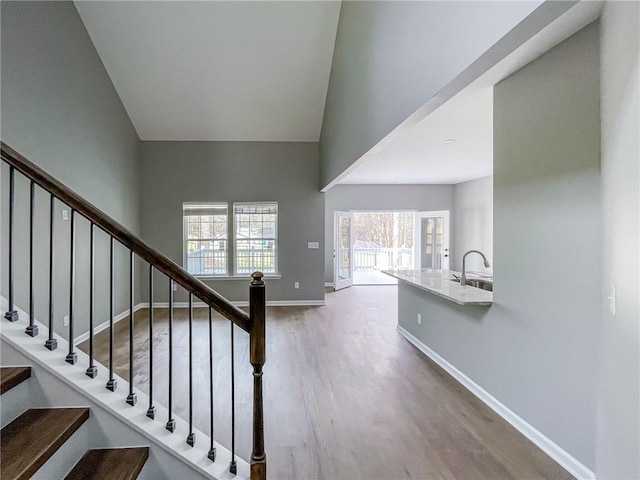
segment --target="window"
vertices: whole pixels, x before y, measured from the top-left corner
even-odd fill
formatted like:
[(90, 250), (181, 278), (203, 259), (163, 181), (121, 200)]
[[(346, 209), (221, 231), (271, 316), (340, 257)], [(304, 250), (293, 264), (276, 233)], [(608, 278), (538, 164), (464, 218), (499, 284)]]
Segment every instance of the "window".
[(235, 274), (253, 273), (256, 269), (266, 274), (275, 274), (277, 270), (277, 218), (278, 208), (275, 202), (265, 203), (234, 203), (234, 224)]
[(188, 272), (195, 275), (226, 275), (228, 271), (228, 205), (223, 203), (214, 204), (183, 204), (183, 215), (185, 247), (184, 251), (185, 259), (184, 263)]
[(266, 274), (277, 275), (277, 218), (278, 208), (276, 202), (262, 202), (258, 203), (233, 203), (233, 243), (230, 249), (228, 232), (231, 226), (227, 203), (183, 203), (184, 265), (188, 272), (197, 276), (227, 276), (232, 274), (240, 276), (259, 270)]

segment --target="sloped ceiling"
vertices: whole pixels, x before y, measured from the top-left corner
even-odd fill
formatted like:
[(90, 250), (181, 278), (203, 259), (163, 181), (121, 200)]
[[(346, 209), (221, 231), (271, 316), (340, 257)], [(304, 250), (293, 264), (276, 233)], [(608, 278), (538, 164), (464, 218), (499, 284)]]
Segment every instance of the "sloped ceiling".
[(170, 1), (154, 2), (76, 1), (75, 5), (114, 85), (139, 135), (142, 140), (271, 141), (319, 141), (341, 2), (332, 1), (212, 2)]

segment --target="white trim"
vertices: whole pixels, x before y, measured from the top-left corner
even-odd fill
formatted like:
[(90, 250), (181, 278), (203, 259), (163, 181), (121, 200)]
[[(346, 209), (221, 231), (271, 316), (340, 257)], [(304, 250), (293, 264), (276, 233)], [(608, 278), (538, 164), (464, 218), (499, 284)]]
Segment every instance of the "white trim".
[[(279, 271), (279, 258), (280, 254), (279, 249), (279, 206), (277, 201), (260, 201), (258, 202), (233, 202), (231, 210), (232, 222), (232, 227), (233, 251), (231, 257), (232, 264), (231, 262), (233, 276), (241, 276), (246, 274), (237, 272), (238, 255), (237, 242), (240, 240), (273, 240), (275, 245), (274, 254), (274, 270), (275, 272)], [(236, 205), (240, 206), (263, 205), (275, 205), (276, 214), (275, 225), (275, 230), (273, 238), (266, 237), (248, 238), (239, 239), (237, 235)], [(278, 274), (272, 273), (272, 277)]]
[(328, 288), (333, 288), (334, 286), (334, 282), (326, 282), (325, 281), (324, 286)]
[(415, 213), (414, 234), (414, 267), (417, 271), (422, 268), (422, 253), (423, 249), (421, 237), (422, 219), (428, 218), (439, 217), (443, 217), (443, 249), (441, 263), (441, 270), (449, 270), (451, 253), (450, 244), (450, 233), (451, 229), (450, 222), (450, 210), (441, 210), (439, 211), (420, 211)]
[(397, 324), (397, 331), (423, 353), (437, 364), (516, 429), (536, 445), (572, 475), (578, 479), (595, 480), (595, 474), (575, 458), (503, 404), (450, 363), (401, 326)]
[[(108, 328), (110, 324), (109, 319), (99, 325), (94, 327), (93, 331), (94, 335)], [(129, 317), (129, 309), (128, 309), (113, 317), (113, 322), (114, 324), (125, 318)], [(74, 345), (81, 343), (89, 338), (89, 330), (83, 334), (79, 336), (74, 338)], [(143, 308), (148, 308), (148, 303), (139, 303), (134, 306), (134, 313)]]
[[(245, 281), (248, 283), (250, 283), (252, 279), (250, 275), (222, 275), (218, 276), (212, 275), (193, 275), (197, 278), (202, 281), (212, 281), (221, 280), (225, 281), (229, 280), (234, 281)], [(263, 280), (278, 280), (282, 278), (282, 274), (266, 274), (263, 276)]]
[(217, 240), (224, 240), (226, 243), (225, 257), (226, 257), (226, 275), (228, 275), (229, 269), (229, 260), (230, 256), (229, 245), (229, 206), (228, 202), (183, 202), (182, 206), (183, 234), (182, 247), (183, 245), (182, 262), (182, 267), (188, 272), (188, 254), (187, 250), (188, 236), (188, 229), (185, 211), (185, 206), (199, 206), (220, 207), (224, 206), (226, 209), (226, 222), (227, 228), (226, 237), (223, 239), (214, 239)]
[[(326, 306), (326, 300), (284, 300), (278, 301), (267, 301), (266, 306), (278, 307), (287, 306)], [(188, 302), (173, 302), (174, 308), (188, 308)], [(249, 301), (233, 301), (232, 304), (239, 307), (249, 306)], [(168, 308), (168, 302), (154, 302), (154, 308)], [(193, 303), (193, 308), (206, 307), (206, 303), (199, 301)], [(143, 303), (141, 308), (149, 308), (149, 303)]]
[[(353, 286), (354, 260), (353, 233), (353, 212), (349, 211), (342, 211), (336, 210), (334, 213), (334, 247), (333, 252), (334, 274), (334, 290), (339, 290)], [(349, 219), (349, 277), (343, 280), (340, 276), (340, 246), (341, 242), (340, 235), (340, 220), (344, 218)]]
[[(266, 306), (280, 307), (283, 306), (326, 306), (326, 300), (278, 300), (276, 301), (267, 301)], [(74, 345), (78, 345), (89, 338), (89, 330), (83, 334), (74, 338)], [(108, 328), (110, 324), (108, 320), (95, 327), (93, 331), (95, 335)], [(129, 315), (129, 308), (114, 317), (113, 322), (114, 324), (128, 317)], [(140, 302), (134, 306), (134, 313), (142, 309), (149, 308), (149, 302)], [(168, 308), (168, 302), (154, 302), (154, 308)], [(188, 302), (174, 302), (174, 308), (188, 308)], [(248, 301), (230, 302), (237, 306), (241, 307), (250, 305)], [(193, 307), (205, 307), (206, 303), (197, 301), (193, 303)]]
[[(265, 306), (325, 306), (326, 304), (325, 300), (285, 300), (281, 301), (267, 301)], [(250, 302), (246, 301), (240, 302), (231, 302), (238, 306), (248, 306)]]

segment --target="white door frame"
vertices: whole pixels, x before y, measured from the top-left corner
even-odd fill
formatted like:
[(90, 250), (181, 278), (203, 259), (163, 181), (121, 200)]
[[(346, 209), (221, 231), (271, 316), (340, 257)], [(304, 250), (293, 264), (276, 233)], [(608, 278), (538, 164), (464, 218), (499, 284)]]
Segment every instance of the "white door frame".
[(442, 210), (440, 211), (424, 211), (416, 212), (415, 216), (414, 237), (414, 265), (417, 270), (421, 269), (422, 262), (421, 255), (421, 241), (420, 236), (422, 219), (434, 217), (443, 217), (443, 247), (442, 270), (449, 270), (450, 260), (450, 210)]
[[(351, 287), (353, 284), (354, 260), (353, 235), (353, 212), (341, 211), (334, 211), (334, 290), (339, 290), (343, 288)], [(340, 239), (340, 227), (339, 223), (341, 218), (349, 218), (350, 231), (349, 236), (349, 278), (341, 279), (340, 274), (339, 261)]]

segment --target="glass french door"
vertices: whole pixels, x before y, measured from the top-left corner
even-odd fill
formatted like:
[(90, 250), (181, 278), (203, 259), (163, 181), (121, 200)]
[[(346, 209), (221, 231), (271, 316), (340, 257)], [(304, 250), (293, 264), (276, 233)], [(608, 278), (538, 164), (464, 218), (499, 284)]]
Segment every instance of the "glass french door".
[(334, 214), (334, 219), (335, 223), (334, 228), (335, 235), (334, 246), (334, 289), (337, 290), (348, 287), (353, 286), (353, 245), (352, 241), (353, 219), (353, 213), (336, 211)]
[(440, 270), (448, 270), (450, 253), (449, 242), (449, 211), (439, 211), (435, 212), (420, 212), (416, 214), (415, 237), (414, 245), (415, 251), (415, 269), (426, 268)]

